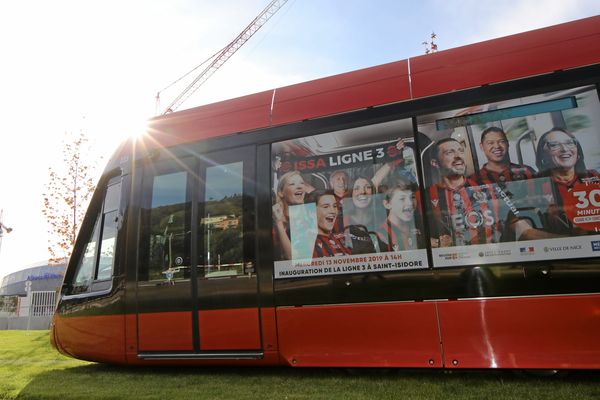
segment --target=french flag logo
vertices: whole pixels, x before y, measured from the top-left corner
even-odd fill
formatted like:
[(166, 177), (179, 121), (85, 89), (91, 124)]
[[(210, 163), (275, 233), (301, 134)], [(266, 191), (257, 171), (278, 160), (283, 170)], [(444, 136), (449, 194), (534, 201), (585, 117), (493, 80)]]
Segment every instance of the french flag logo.
[(535, 250), (533, 246), (528, 246), (530, 247), (521, 247), (520, 249), (520, 253), (523, 254), (530, 254), (535, 252)]

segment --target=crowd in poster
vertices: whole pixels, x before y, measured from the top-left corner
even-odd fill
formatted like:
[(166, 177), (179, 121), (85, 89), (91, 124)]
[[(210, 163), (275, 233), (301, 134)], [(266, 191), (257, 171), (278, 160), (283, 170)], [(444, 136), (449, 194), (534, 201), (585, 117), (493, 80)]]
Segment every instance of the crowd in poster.
[[(280, 278), (365, 272), (376, 272), (423, 268), (428, 268), (419, 199), (419, 190), (413, 150), (401, 136), (400, 131), (375, 143), (369, 142), (369, 135), (359, 138), (354, 137), (354, 142), (333, 148), (325, 154), (310, 146), (311, 142), (302, 139), (281, 143), (273, 147), (273, 232), (275, 248), (275, 277)], [(324, 135), (341, 135), (342, 131)]]
[[(273, 144), (273, 233), (275, 248), (275, 278), (282, 278), (350, 273), (405, 270), (423, 268), (522, 262), (539, 260), (595, 257), (600, 256), (600, 103), (595, 87), (581, 87), (562, 91), (512, 99), (416, 117), (417, 133), (411, 127), (378, 135), (376, 124), (362, 135), (340, 131)], [(417, 174), (416, 162), (421, 162), (422, 177)]]

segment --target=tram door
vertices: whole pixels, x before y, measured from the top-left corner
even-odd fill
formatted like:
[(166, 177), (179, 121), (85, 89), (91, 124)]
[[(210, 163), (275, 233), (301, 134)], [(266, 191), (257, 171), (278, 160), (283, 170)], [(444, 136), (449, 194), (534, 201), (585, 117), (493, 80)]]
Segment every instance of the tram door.
[(137, 294), (138, 353), (177, 352), (184, 355), (239, 350), (259, 350), (261, 346), (257, 286), (254, 259), (255, 190), (254, 147), (187, 158), (158, 160), (145, 167), (142, 179)]
[(198, 252), (197, 287), (198, 315), (200, 350), (261, 349), (261, 344), (256, 271), (255, 264), (255, 173), (254, 160), (256, 152), (254, 147), (247, 147), (205, 155), (200, 161), (200, 184), (198, 190), (197, 246)]

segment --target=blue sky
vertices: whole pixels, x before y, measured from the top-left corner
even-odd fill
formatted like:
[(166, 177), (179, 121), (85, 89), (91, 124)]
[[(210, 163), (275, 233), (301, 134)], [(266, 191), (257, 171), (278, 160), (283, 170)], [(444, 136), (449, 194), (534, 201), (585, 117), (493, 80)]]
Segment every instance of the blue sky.
[[(141, 130), (145, 120), (155, 112), (155, 93), (195, 66), (235, 37), (267, 4), (268, 0), (235, 0), (218, 2), (202, 0), (109, 0), (103, 1), (69, 0), (0, 2), (0, 72), (3, 166), (0, 170), (0, 209), (4, 209), (4, 222), (15, 229), (10, 235), (5, 235), (0, 252), (0, 276), (46, 258), (47, 234), (41, 208), (48, 167), (58, 165), (61, 160), (60, 148), (65, 132), (85, 131), (94, 141), (93, 157), (101, 166), (122, 139)], [(437, 43), (441, 50), (581, 18), (600, 14), (600, 0), (497, 1), (483, 0), (444, 1), (440, 0), (405, 1), (313, 0), (290, 0), (282, 9), (180, 109), (424, 54), (424, 42), (434, 30), (438, 36)], [(179, 87), (162, 93), (161, 104), (166, 106), (178, 93)]]

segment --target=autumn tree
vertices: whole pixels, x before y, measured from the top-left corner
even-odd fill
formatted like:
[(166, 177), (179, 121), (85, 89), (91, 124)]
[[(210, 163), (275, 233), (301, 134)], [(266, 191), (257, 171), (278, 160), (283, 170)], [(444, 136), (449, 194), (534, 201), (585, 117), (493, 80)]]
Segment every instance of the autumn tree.
[(70, 257), (75, 240), (89, 202), (95, 188), (94, 174), (95, 170), (95, 164), (91, 162), (89, 140), (82, 131), (76, 134), (66, 134), (63, 143), (63, 163), (55, 167), (49, 167), (49, 178), (43, 200), (43, 213), (47, 220), (49, 237), (48, 243), (49, 263), (56, 263)]

